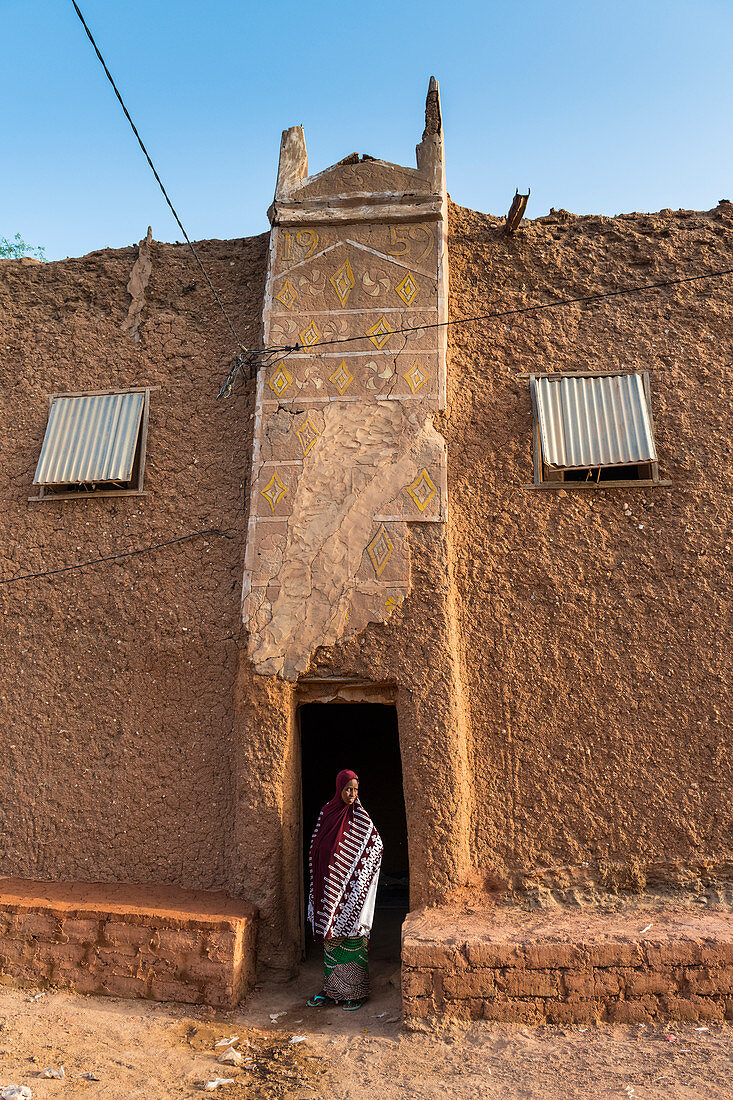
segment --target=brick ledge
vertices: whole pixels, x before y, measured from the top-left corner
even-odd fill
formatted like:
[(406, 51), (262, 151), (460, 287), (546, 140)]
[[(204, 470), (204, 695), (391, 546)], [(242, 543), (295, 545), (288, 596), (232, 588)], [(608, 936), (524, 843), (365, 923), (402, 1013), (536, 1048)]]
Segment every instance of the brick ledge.
[(405, 1018), (481, 1019), (528, 1023), (565, 1022), (644, 1022), (656, 1019), (713, 1020), (733, 1019), (733, 915), (719, 910), (701, 912), (633, 906), (619, 912), (565, 910), (539, 913), (503, 908), (467, 912), (449, 909), (422, 910), (408, 916), (403, 927), (402, 952), (403, 1009)]
[(119, 883), (47, 883), (16, 879), (0, 879), (0, 984), (55, 986), (79, 992), (210, 1004), (223, 1007), (235, 1006), (254, 982), (256, 914), (255, 907), (221, 893)]

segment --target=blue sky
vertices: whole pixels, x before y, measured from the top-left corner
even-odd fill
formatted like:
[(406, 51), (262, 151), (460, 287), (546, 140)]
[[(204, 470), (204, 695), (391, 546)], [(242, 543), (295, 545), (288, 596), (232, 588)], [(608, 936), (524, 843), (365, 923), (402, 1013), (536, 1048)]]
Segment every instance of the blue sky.
[[(515, 189), (533, 188), (527, 216), (542, 216), (553, 206), (584, 214), (685, 207), (706, 209), (733, 195), (733, 150), (729, 118), (733, 94), (733, 0), (619, 0), (609, 3), (536, 0), (343, 2), (255, 4), (225, 0), (78, 0), (192, 239), (241, 237), (264, 231), (273, 191), (281, 129), (298, 122), (304, 124), (312, 173), (356, 150), (412, 166), (422, 127), (424, 96), (431, 72), (441, 81), (449, 190), (456, 203), (504, 215)], [(0, 0), (3, 52), (0, 75), (4, 156), (0, 178), (0, 237), (18, 233), (53, 259), (136, 242), (150, 224), (158, 241), (181, 237), (68, 0)]]

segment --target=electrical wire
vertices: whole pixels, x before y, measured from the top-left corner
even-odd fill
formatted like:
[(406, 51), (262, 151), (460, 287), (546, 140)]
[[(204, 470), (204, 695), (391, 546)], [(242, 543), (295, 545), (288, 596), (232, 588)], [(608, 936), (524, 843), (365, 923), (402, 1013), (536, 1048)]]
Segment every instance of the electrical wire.
[[(451, 319), (445, 321), (395, 329), (383, 334), (388, 336), (419, 332), (479, 321), (501, 319), (506, 317), (578, 304), (593, 302), (620, 296), (644, 292), (733, 274), (733, 268), (729, 268), (692, 276), (674, 278), (655, 283), (638, 285), (605, 292), (562, 299), (552, 302), (520, 307), (489, 313)], [(338, 345), (373, 338), (368, 332), (363, 334), (322, 341), (312, 345), (297, 344), (289, 347), (277, 347), (269, 350), (288, 353), (283, 358), (295, 351), (316, 351), (322, 347)]]
[(0, 579), (0, 586), (36, 578), (41, 578), (79, 569), (91, 565), (137, 555), (145, 553), (176, 544), (198, 537), (206, 535), (216, 535), (231, 539), (235, 537), (218, 528), (210, 528), (156, 544), (94, 559), (45, 571), (23, 574), (10, 578)]
[(245, 356), (241, 354), (236, 357), (234, 363), (220, 389), (216, 399), (229, 397), (231, 393), (237, 376), (246, 365), (249, 369), (247, 380), (251, 379), (253, 372), (260, 368), (266, 368), (277, 364), (281, 359), (272, 360), (283, 350), (290, 351), (294, 349), (273, 348), (267, 349)]
[[(368, 333), (322, 341), (310, 346), (297, 343), (264, 349), (249, 349), (243, 345), (222, 302), (207, 273), (171, 201), (153, 162), (142, 140), (92, 34), (76, 1), (70, 0), (73, 6), (156, 180), (167, 203), (215, 299), (242, 354), (236, 357), (234, 364), (220, 390), (218, 397), (229, 396), (238, 373), (246, 362), (251, 367), (272, 365), (272, 359), (257, 364), (257, 356), (270, 356), (283, 353), (276, 363), (299, 351), (340, 345), (370, 338)], [(657, 283), (639, 285), (601, 293), (580, 296), (544, 303), (421, 325), (404, 327), (390, 331), (389, 335), (408, 334), (487, 320), (496, 320), (512, 316), (592, 302), (725, 276), (733, 273), (733, 268), (698, 275), (664, 280)]]
[(253, 354), (252, 350), (245, 347), (241, 341), (227, 312), (193, 244), (190, 239), (153, 163), (103, 57), (78, 5), (75, 0), (70, 0), (110, 83), (142, 151), (150, 167), (164, 197), (220, 309), (239, 348), (246, 354)]

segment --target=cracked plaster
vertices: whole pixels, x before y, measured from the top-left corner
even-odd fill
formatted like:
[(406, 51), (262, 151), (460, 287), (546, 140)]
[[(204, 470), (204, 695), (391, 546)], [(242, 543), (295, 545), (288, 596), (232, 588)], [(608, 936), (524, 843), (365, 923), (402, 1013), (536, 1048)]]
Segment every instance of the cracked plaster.
[[(378, 614), (386, 618), (378, 605), (384, 604), (384, 585), (373, 581), (373, 571), (366, 548), (374, 525), (374, 516), (386, 511), (402, 485), (411, 482), (423, 467), (439, 461), (446, 451), (443, 439), (425, 415), (398, 402), (376, 402), (366, 407), (360, 403), (326, 406), (321, 441), (308, 468), (308, 478), (298, 479), (282, 562), (269, 560), (270, 577), (259, 577), (263, 584), (277, 584), (277, 589), (252, 616), (250, 655), (259, 672), (279, 672), (287, 679), (293, 679), (308, 666), (311, 651), (320, 645), (330, 645), (359, 631)], [(405, 530), (403, 554), (392, 554), (386, 568), (398, 559), (390, 574), (399, 595), (409, 592), (409, 541)], [(388, 615), (398, 604), (394, 598), (387, 611)]]

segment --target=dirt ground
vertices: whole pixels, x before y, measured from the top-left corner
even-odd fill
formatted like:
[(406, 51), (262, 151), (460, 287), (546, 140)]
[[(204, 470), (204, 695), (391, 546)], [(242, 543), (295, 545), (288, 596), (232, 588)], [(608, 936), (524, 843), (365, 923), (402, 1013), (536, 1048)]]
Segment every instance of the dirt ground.
[[(242, 1100), (399, 1100), (406, 1098), (488, 1098), (546, 1100), (621, 1098), (625, 1100), (712, 1100), (730, 1096), (733, 1077), (733, 1029), (728, 1025), (688, 1025), (621, 1027), (528, 1027), (478, 1024), (469, 1028), (406, 1030), (402, 1027), (393, 944), (372, 950), (373, 997), (359, 1012), (304, 1007), (308, 994), (319, 989), (320, 960), (313, 957), (293, 983), (261, 985), (240, 1009), (226, 1013), (188, 1006), (71, 995), (52, 991), (35, 999), (36, 990), (0, 990), (0, 1089), (13, 1082), (30, 1087), (36, 1100), (59, 1098), (170, 1100), (200, 1093), (204, 1082), (220, 1077), (234, 1080), (213, 1093)], [(234, 1036), (245, 1061), (241, 1066), (217, 1065), (215, 1042)], [(43, 1070), (65, 1066), (65, 1080), (43, 1078)], [(81, 1077), (93, 1073), (97, 1082)], [(292, 1036), (306, 1037), (292, 1044)]]

